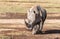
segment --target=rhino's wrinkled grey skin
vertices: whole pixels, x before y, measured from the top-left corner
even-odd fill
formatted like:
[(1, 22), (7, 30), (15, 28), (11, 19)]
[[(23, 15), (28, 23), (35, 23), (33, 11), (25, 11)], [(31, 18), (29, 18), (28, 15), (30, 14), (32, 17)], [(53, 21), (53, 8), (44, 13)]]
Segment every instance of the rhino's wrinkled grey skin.
[(38, 5), (37, 6), (33, 6), (32, 9), (31, 7), (29, 11), (27, 11), (27, 20), (26, 18), (25, 23), (26, 25), (28, 30), (32, 30), (32, 34), (36, 34), (38, 31), (42, 31), (44, 22), (47, 16), (46, 11), (45, 9), (44, 9)]

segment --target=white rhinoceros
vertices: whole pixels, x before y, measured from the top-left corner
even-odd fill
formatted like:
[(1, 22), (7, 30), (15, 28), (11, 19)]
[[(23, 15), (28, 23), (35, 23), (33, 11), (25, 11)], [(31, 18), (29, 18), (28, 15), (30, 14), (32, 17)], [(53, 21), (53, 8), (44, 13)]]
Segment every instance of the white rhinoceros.
[(42, 31), (44, 22), (47, 16), (46, 10), (41, 7), (38, 5), (31, 7), (27, 12), (27, 20), (26, 18), (25, 23), (27, 27), (27, 29), (32, 31), (32, 34), (36, 34), (38, 31)]

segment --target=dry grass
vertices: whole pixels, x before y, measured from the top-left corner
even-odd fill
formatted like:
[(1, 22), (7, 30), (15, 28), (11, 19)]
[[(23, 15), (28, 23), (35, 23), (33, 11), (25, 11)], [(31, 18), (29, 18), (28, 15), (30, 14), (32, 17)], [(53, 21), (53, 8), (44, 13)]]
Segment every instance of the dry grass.
[[(26, 13), (26, 12), (31, 6), (39, 4), (40, 5), (46, 9), (48, 13), (49, 12), (54, 12), (59, 13), (60, 11), (60, 0), (43, 0), (45, 1), (41, 0), (40, 1), (38, 0), (33, 0), (29, 2), (29, 0), (0, 0), (0, 12), (17, 12)], [(54, 1), (54, 2), (53, 3), (53, 1)], [(23, 5), (24, 5), (24, 6), (23, 7)]]
[[(15, 13), (16, 11), (18, 13), (20, 12), (20, 13), (26, 13), (26, 12), (32, 6), (36, 4), (37, 5), (38, 4), (40, 5), (43, 7), (47, 10), (47, 12), (51, 12), (54, 13), (55, 12), (55, 13), (59, 13), (60, 12), (60, 0), (45, 0), (43, 1), (43, 0), (32, 0), (32, 1), (30, 0), (30, 3), (29, 0), (0, 0), (0, 13), (11, 12)], [(22, 39), (23, 38), (25, 39), (25, 38), (28, 38), (28, 39), (31, 38), (31, 39), (37, 39), (37, 38), (40, 39), (41, 38), (41, 39), (45, 39), (46, 37), (48, 39), (60, 38), (60, 34), (59, 34), (60, 32), (57, 32), (58, 34), (54, 34), (54, 31), (53, 34), (51, 34), (50, 33), (49, 34), (47, 33), (47, 34), (40, 35), (40, 34), (39, 35), (36, 35), (34, 36), (34, 35), (31, 35), (31, 32), (26, 30), (25, 28), (26, 28), (25, 25), (20, 25), (21, 23), (20, 23), (21, 21), (20, 20), (17, 21), (17, 20), (14, 20), (14, 21), (8, 19), (8, 20), (5, 20), (3, 19), (4, 20), (0, 19), (0, 22), (2, 22), (2, 24), (0, 23), (0, 39), (11, 39), (11, 37), (8, 36), (5, 36), (5, 35), (10, 35), (13, 36), (13, 35), (19, 35), (19, 37), (15, 39), (20, 39), (20, 38)], [(60, 20), (47, 20), (44, 25), (43, 31), (48, 31), (48, 30), (57, 30), (57, 31), (60, 31)], [(8, 24), (10, 20), (10, 23), (13, 23), (13, 24)], [(59, 16), (59, 14), (57, 15), (55, 14), (54, 15)], [(49, 16), (53, 16), (53, 15), (49, 15)], [(4, 24), (6, 22), (6, 24)], [(53, 1), (55, 1), (53, 2)], [(22, 22), (24, 24), (23, 22)], [(18, 23), (16, 24), (16, 23)], [(20, 35), (22, 35), (20, 36)], [(24, 37), (26, 37), (24, 38)], [(23, 6), (24, 5), (24, 6)], [(2, 20), (2, 21), (1, 20)], [(15, 21), (15, 22), (14, 22)], [(8, 22), (8, 23), (7, 23)], [(19, 22), (19, 23), (18, 22)], [(14, 23), (15, 23), (15, 24)], [(50, 31), (51, 32), (51, 31)], [(15, 38), (15, 37), (14, 37)]]
[(11, 39), (13, 37), (2, 35), (0, 33), (0, 39)]

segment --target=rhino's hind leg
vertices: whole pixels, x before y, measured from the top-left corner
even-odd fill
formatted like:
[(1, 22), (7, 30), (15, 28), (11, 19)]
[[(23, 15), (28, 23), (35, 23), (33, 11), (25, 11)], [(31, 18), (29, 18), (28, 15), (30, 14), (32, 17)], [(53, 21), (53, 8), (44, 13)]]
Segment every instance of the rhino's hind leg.
[(37, 33), (39, 30), (39, 25), (35, 25), (32, 30), (32, 34), (37, 34)]
[(40, 29), (39, 30), (41, 34), (42, 32), (42, 31), (44, 23), (42, 20), (39, 25), (40, 25)]

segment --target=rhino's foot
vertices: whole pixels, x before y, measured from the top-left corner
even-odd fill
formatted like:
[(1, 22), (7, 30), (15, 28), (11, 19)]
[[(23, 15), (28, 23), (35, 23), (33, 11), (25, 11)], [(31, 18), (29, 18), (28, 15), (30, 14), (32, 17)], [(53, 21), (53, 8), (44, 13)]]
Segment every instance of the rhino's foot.
[(37, 33), (39, 30), (39, 25), (37, 25), (33, 27), (32, 34), (37, 34)]

